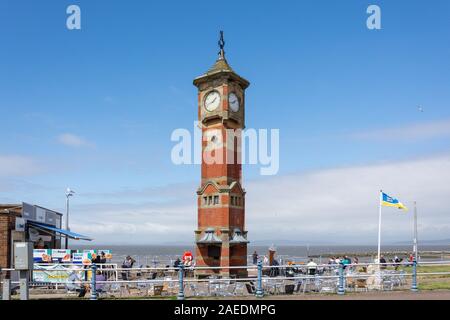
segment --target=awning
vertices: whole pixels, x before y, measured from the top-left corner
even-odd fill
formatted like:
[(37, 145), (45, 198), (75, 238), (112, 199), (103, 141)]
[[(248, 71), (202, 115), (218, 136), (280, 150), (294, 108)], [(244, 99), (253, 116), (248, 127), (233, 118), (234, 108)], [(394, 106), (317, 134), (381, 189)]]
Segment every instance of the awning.
[(208, 228), (207, 230), (206, 228), (204, 235), (201, 239), (196, 242), (199, 244), (221, 244), (222, 242), (222, 240), (218, 237), (215, 234), (215, 232), (213, 228)]
[(235, 227), (234, 232), (232, 239), (230, 240), (230, 244), (236, 244), (249, 243), (249, 242), (243, 235), (240, 229)]
[(63, 235), (76, 240), (87, 240), (89, 241), (94, 240), (86, 236), (75, 233), (67, 230), (61, 229), (44, 224), (32, 221), (27, 221), (27, 225), (28, 224), (34, 227), (48, 231), (52, 231)]

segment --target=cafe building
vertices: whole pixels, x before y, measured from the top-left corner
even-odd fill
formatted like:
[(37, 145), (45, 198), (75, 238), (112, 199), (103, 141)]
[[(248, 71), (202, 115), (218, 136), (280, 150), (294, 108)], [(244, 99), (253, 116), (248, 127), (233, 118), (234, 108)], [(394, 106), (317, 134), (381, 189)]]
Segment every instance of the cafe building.
[(62, 244), (65, 237), (78, 240), (91, 240), (90, 238), (67, 230), (62, 229), (62, 218), (63, 214), (56, 211), (39, 206), (25, 203), (19, 204), (0, 204), (0, 268), (13, 268), (12, 264), (14, 253), (14, 243), (28, 241), (33, 242), (36, 249), (61, 249)]

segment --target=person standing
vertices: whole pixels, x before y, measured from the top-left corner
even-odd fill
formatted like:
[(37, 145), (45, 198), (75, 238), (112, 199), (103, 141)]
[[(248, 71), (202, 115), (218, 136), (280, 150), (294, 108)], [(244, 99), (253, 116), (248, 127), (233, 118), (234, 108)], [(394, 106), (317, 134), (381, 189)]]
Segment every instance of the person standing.
[(258, 255), (256, 250), (255, 250), (252, 256), (254, 266), (255, 265), (257, 265), (258, 261)]
[(177, 257), (177, 258), (174, 263), (173, 266), (174, 268), (178, 269), (181, 264), (181, 262), (180, 258)]
[(35, 249), (43, 249), (45, 248), (45, 244), (42, 238), (43, 237), (39, 237), (39, 238), (35, 245)]
[(387, 266), (387, 262), (384, 256), (382, 255), (381, 255), (379, 263), (380, 263), (380, 269), (386, 269)]

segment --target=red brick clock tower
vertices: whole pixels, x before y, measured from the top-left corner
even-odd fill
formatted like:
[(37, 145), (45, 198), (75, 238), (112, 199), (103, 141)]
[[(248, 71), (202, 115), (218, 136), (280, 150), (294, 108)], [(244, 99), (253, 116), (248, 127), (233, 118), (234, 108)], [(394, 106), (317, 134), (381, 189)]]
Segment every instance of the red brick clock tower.
[(249, 86), (249, 82), (234, 72), (225, 59), (223, 32), (221, 32), (219, 57), (211, 69), (201, 76), (196, 78), (193, 83), (198, 89), (198, 112), (199, 120), (202, 130), (202, 152), (201, 185), (197, 191), (198, 199), (198, 228), (195, 232), (196, 248), (196, 266), (222, 267), (221, 269), (209, 270), (199, 270), (196, 275), (201, 276), (217, 273), (226, 276), (233, 274), (240, 276), (247, 276), (247, 269), (230, 269), (229, 266), (247, 266), (247, 232), (245, 228), (245, 191), (242, 186), (242, 177), (241, 154), (237, 147), (240, 143), (241, 137), (239, 133), (245, 126), (244, 120), (245, 110), (245, 89)]

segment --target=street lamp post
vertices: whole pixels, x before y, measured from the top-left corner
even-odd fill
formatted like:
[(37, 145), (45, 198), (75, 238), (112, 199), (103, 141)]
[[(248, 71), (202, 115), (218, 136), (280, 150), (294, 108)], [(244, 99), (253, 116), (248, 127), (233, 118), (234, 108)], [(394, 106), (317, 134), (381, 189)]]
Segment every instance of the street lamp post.
[[(75, 194), (75, 192), (69, 188), (67, 188), (66, 193), (66, 214), (65, 225), (65, 229), (68, 231), (70, 231), (69, 226), (69, 198)], [(66, 234), (65, 241), (65, 249), (68, 249), (68, 237)]]

